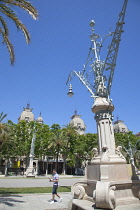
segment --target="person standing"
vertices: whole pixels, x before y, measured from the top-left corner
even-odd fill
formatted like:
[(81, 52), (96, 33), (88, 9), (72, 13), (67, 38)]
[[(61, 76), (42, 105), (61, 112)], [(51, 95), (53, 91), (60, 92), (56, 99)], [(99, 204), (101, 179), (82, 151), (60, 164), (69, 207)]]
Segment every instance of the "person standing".
[(53, 179), (50, 179), (49, 177), (50, 182), (53, 182), (52, 195), (52, 201), (49, 203), (52, 204), (54, 203), (55, 195), (59, 198), (59, 202), (63, 201), (62, 200), (62, 198), (57, 194), (57, 190), (58, 186), (59, 177), (55, 169), (53, 169)]

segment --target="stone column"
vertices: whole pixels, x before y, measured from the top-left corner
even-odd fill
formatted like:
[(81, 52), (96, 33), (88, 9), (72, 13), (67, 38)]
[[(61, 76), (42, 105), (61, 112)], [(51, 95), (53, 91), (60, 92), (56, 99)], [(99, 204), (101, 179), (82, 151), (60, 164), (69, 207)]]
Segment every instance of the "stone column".
[(113, 118), (112, 111), (114, 111), (114, 105), (105, 98), (99, 97), (97, 98), (96, 98), (92, 108), (92, 112), (95, 113), (95, 118), (97, 126), (98, 140), (98, 156), (96, 152), (96, 157), (91, 161), (94, 162), (109, 162), (107, 161), (114, 163), (126, 163), (126, 161), (122, 154), (121, 155), (120, 147), (118, 148), (115, 147), (114, 131), (113, 129), (112, 120)]

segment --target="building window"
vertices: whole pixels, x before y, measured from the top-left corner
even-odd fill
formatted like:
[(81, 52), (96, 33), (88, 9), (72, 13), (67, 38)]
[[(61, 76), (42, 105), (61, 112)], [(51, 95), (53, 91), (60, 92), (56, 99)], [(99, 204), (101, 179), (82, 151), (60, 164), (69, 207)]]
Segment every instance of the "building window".
[(122, 133), (125, 133), (125, 128), (122, 128)]
[(25, 121), (28, 122), (29, 122), (29, 117), (25, 117)]

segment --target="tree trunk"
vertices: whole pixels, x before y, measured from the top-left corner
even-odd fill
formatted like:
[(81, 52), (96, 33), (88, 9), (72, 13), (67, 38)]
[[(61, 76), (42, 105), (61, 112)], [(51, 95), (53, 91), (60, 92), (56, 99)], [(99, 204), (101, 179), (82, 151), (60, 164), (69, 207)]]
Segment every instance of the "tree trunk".
[(58, 159), (60, 146), (58, 143), (57, 148), (57, 152), (56, 165), (56, 169), (58, 173)]
[(47, 159), (46, 172), (46, 177), (48, 174), (48, 157), (47, 155)]
[(66, 172), (66, 154), (63, 158), (64, 162), (63, 165), (62, 174), (64, 174), (65, 176)]
[(5, 163), (5, 176), (9, 175), (8, 174), (8, 160), (6, 158)]

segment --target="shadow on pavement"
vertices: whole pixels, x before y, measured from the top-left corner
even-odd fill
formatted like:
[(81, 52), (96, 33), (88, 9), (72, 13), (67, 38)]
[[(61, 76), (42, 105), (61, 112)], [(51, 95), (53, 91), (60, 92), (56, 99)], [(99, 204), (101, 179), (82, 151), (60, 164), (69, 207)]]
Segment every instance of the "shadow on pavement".
[[(22, 197), (22, 196), (17, 195), (13, 195), (8, 194), (6, 195), (0, 195), (0, 204), (4, 204), (11, 207), (15, 206), (14, 202), (15, 203), (24, 203), (24, 201), (17, 200), (16, 197), (19, 197), (17, 198)], [(15, 198), (16, 199), (13, 198), (14, 196)], [(12, 196), (12, 199), (11, 197)]]

